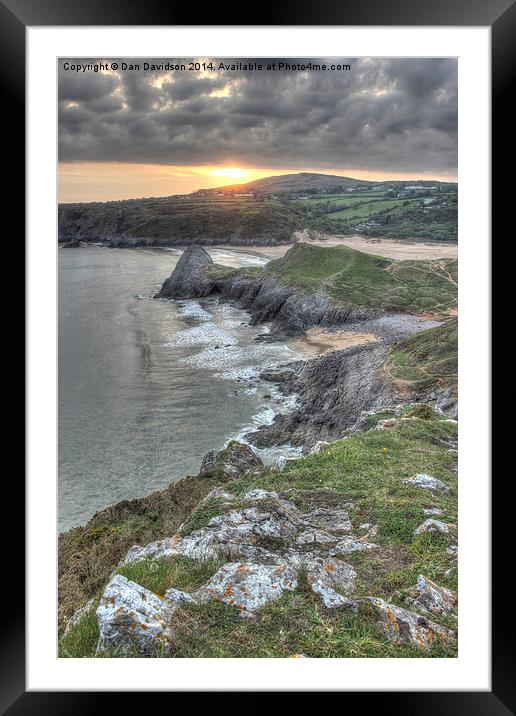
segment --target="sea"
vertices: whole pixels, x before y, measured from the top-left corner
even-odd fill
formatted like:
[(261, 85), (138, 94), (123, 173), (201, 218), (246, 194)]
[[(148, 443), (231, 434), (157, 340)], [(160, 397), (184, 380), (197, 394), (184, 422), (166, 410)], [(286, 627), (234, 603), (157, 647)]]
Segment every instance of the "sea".
[[(97, 244), (79, 248), (58, 250), (58, 528), (60, 532), (84, 524), (94, 513), (119, 501), (145, 496), (199, 470), (202, 458), (210, 450), (222, 448), (230, 439), (246, 440), (244, 436), (261, 425), (270, 424), (277, 413), (293, 409), (296, 400), (283, 398), (274, 386), (259, 379), (262, 369), (307, 357), (298, 344), (260, 342), (254, 339), (269, 330), (267, 326), (250, 326), (247, 312), (213, 298), (198, 300), (165, 300), (152, 298), (178, 262), (182, 250), (159, 248), (111, 249)], [(254, 251), (209, 248), (213, 261), (234, 267), (263, 265), (268, 258)], [(297, 448), (283, 447), (257, 451), (267, 464), (273, 462), (278, 456), (296, 454)]]

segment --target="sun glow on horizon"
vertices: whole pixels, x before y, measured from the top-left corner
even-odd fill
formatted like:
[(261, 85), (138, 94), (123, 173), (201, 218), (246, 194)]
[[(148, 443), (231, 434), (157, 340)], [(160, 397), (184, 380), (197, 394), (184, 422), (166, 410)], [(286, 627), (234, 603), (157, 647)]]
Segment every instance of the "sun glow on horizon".
[(236, 179), (249, 177), (249, 172), (238, 167), (221, 167), (219, 168), (215, 168), (209, 171), (212, 176), (232, 179)]
[(344, 176), (375, 181), (396, 180), (416, 180), (427, 179), (441, 181), (457, 181), (456, 176), (437, 175), (423, 172), (411, 173), (372, 171), (354, 169), (350, 168), (338, 169), (303, 167), (268, 168), (264, 167), (212, 165), (183, 165), (141, 164), (117, 162), (60, 162), (59, 167), (59, 202), (83, 202), (117, 200), (178, 194), (184, 194), (204, 188), (213, 188), (242, 183), (270, 176), (298, 173), (302, 171)]

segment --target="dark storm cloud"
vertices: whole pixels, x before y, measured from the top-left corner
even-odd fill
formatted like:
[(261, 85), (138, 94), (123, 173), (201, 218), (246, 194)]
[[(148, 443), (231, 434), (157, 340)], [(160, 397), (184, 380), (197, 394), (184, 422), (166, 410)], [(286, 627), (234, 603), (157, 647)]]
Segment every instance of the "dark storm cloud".
[[(119, 161), (184, 165), (242, 163), (268, 167), (353, 168), (366, 170), (455, 173), (457, 161), (457, 62), (453, 59), (368, 59), (311, 61), (349, 63), (352, 71), (286, 72), (253, 72), (223, 71), (214, 73), (121, 71), (108, 74), (93, 71), (78, 73), (63, 70), (63, 60), (59, 72), (59, 148), (61, 161)], [(131, 60), (143, 66), (144, 59)], [(264, 65), (273, 60), (257, 60)]]

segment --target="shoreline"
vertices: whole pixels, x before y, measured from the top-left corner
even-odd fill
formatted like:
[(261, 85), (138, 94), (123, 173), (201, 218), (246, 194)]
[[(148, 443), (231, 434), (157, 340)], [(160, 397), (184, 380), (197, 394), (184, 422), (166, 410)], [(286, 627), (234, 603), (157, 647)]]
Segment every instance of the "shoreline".
[[(281, 361), (271, 366), (256, 365), (256, 379), (265, 371), (292, 373), (292, 367), (298, 373), (311, 368), (318, 359), (336, 358), (336, 354), (364, 352), (364, 355), (383, 354), (390, 344), (431, 327), (440, 325), (442, 319), (429, 313), (413, 314), (406, 313), (398, 314), (391, 313), (352, 320), (346, 325), (324, 326), (313, 324), (297, 335), (286, 336), (280, 333), (273, 339), (273, 343), (284, 343), (286, 347), (301, 355), (298, 360)], [(274, 402), (263, 402), (260, 413), (272, 413), (272, 419), (265, 418), (263, 423), (242, 425), (238, 431), (230, 435), (224, 444), (234, 440), (241, 440), (259, 450), (269, 449), (289, 451), (289, 447), (299, 450), (309, 449), (317, 436), (299, 433), (294, 444), (284, 439), (260, 444), (258, 437), (261, 432), (273, 432), (277, 422), (285, 421), (294, 413), (306, 413), (304, 404), (296, 404), (301, 392), (295, 384), (285, 385), (283, 379), (277, 380), (268, 378), (264, 381), (271, 386), (266, 392), (273, 394), (265, 396)], [(239, 254), (265, 256), (272, 251), (285, 253), (292, 245), (275, 247), (235, 247), (226, 245), (206, 247), (211, 249)], [(336, 237), (332, 242), (333, 246), (364, 238), (343, 239)], [(218, 296), (217, 302), (236, 305), (233, 300)], [(329, 245), (327, 241), (308, 242), (308, 245)], [(261, 321), (267, 333), (271, 321)], [(200, 295), (196, 299), (202, 307), (204, 296)], [(239, 305), (247, 315), (252, 316), (248, 308)], [(114, 502), (103, 509), (108, 509), (118, 504)], [(151, 492), (133, 499), (142, 499)], [(83, 523), (70, 528), (82, 527)], [(158, 250), (165, 247), (150, 247)]]

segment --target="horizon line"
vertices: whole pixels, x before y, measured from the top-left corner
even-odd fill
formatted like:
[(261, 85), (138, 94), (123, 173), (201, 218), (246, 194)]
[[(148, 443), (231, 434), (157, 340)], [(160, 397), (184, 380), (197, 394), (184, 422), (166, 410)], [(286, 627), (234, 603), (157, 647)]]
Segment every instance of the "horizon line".
[[(110, 203), (150, 199), (162, 199), (177, 196), (189, 196), (201, 191), (213, 191), (245, 186), (263, 180), (284, 176), (314, 175), (329, 176), (341, 179), (348, 179), (364, 183), (377, 183), (381, 184), (393, 182), (399, 183), (406, 182), (436, 182), (442, 184), (458, 184), (458, 179), (445, 178), (439, 178), (432, 176), (419, 175), (411, 172), (405, 172), (411, 176), (403, 179), (396, 176), (364, 179), (348, 174), (335, 174), (329, 171), (300, 171), (282, 170), (277, 173), (265, 175), (256, 179), (251, 179), (237, 183), (223, 183), (216, 186), (200, 186), (190, 191), (140, 195), (136, 194), (119, 198), (66, 200), (58, 200), (58, 205), (65, 204)], [(82, 162), (59, 162), (58, 169), (66, 165), (71, 166)], [(124, 164), (124, 162), (113, 162), (109, 164)], [(171, 165), (151, 165), (167, 167)], [(59, 185), (62, 180), (57, 180)]]

